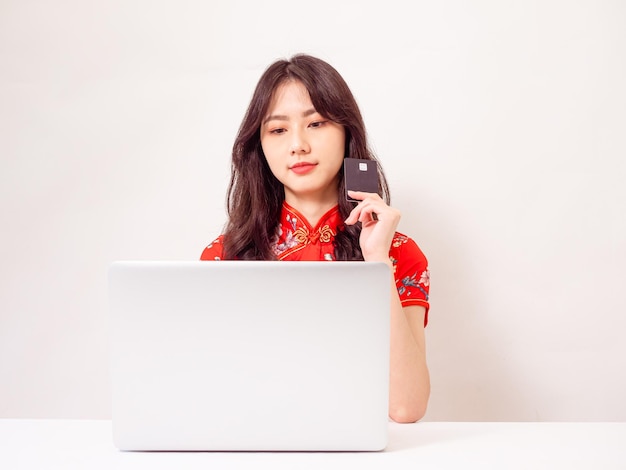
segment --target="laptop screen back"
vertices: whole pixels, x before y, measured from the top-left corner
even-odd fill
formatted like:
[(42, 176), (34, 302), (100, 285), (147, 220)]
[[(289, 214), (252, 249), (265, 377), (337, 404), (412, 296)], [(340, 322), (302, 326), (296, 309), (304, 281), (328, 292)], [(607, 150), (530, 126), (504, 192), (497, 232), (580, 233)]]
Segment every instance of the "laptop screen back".
[(131, 261), (113, 263), (108, 273), (111, 320), (111, 366), (114, 443), (122, 450), (317, 450), (332, 451), (384, 449), (387, 441), (388, 411), (390, 272), (383, 263), (331, 262), (221, 261), (217, 262)]

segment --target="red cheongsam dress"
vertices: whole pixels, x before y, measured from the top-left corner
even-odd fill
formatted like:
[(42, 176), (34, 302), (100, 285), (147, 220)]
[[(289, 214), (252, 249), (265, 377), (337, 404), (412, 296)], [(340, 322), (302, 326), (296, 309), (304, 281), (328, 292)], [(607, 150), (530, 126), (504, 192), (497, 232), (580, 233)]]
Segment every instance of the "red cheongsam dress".
[[(280, 220), (272, 246), (278, 260), (297, 261), (301, 260), (312, 261), (334, 261), (334, 252), (333, 241), (338, 228), (343, 222), (340, 216), (338, 205), (323, 215), (316, 226), (312, 227), (304, 217), (295, 209), (284, 202)], [(428, 320), (429, 300), (429, 273), (427, 259), (416, 243), (410, 238), (396, 231), (391, 245), (389, 255), (393, 265), (394, 276), (399, 297), (403, 306), (419, 305), (426, 308), (425, 326)], [(218, 260), (222, 258), (223, 244), (222, 234), (205, 248), (201, 256), (201, 260)]]

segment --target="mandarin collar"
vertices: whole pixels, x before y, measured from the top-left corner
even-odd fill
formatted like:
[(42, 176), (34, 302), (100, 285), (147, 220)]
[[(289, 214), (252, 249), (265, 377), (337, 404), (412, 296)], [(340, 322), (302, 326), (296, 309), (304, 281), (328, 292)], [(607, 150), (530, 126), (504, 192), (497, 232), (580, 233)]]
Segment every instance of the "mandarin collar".
[(287, 202), (283, 202), (283, 215), (280, 222), (284, 223), (289, 219), (293, 225), (289, 228), (293, 228), (296, 230), (302, 227), (302, 228), (311, 233), (316, 233), (326, 225), (334, 231), (341, 221), (338, 204), (334, 206), (321, 216), (319, 220), (315, 226), (312, 226), (306, 218), (298, 210), (291, 206)]

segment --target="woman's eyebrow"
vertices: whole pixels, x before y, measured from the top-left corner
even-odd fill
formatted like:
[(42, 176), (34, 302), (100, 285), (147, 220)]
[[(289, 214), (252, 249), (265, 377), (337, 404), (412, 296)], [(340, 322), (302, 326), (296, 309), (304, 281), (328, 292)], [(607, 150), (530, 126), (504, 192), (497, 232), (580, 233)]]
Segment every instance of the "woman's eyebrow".
[[(270, 121), (275, 120), (284, 121), (288, 121), (289, 117), (286, 115), (269, 115), (263, 120), (263, 124), (265, 124)], [(316, 110), (315, 108), (311, 108), (302, 113), (302, 117), (307, 117), (318, 112)]]

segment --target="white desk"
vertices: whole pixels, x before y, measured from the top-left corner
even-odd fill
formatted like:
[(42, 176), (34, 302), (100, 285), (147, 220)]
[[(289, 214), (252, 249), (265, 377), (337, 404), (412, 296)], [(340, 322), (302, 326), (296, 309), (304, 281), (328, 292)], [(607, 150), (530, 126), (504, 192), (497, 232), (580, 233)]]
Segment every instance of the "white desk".
[(0, 420), (0, 470), (38, 469), (151, 469), (289, 469), (344, 470), (359, 469), (409, 469), (413, 470), (458, 468), (509, 469), (626, 469), (626, 423), (480, 423), (426, 422), (408, 425), (390, 424), (389, 445), (385, 451), (376, 453), (305, 453), (119, 452), (111, 443), (111, 421), (51, 420)]

